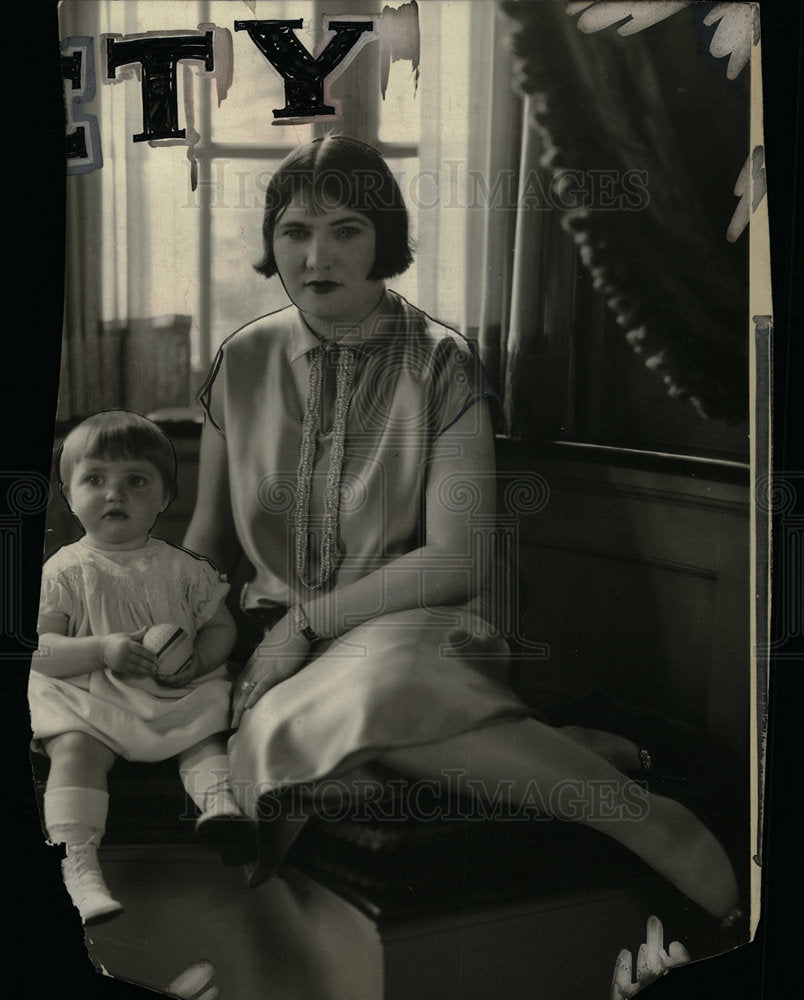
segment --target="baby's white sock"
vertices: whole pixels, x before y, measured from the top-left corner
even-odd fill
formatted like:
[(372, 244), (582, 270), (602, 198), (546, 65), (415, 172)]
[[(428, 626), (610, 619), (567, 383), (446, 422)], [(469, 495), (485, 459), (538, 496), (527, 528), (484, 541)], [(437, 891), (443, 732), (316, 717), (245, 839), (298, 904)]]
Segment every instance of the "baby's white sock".
[(73, 845), (85, 843), (91, 840), (97, 845), (105, 832), (109, 797), (107, 792), (99, 789), (74, 786), (68, 786), (45, 790), (44, 797), (44, 815), (45, 825), (52, 842)]
[(65, 844), (68, 852), (61, 864), (65, 886), (84, 922), (89, 923), (115, 915), (123, 909), (123, 905), (112, 897), (102, 875), (96, 851), (105, 831), (109, 794), (103, 790), (75, 786), (50, 789), (45, 792), (44, 799), (45, 824), (52, 842)]
[(215, 754), (193, 764), (180, 766), (180, 774), (185, 789), (203, 815), (241, 815), (236, 802), (232, 786), (227, 754)]

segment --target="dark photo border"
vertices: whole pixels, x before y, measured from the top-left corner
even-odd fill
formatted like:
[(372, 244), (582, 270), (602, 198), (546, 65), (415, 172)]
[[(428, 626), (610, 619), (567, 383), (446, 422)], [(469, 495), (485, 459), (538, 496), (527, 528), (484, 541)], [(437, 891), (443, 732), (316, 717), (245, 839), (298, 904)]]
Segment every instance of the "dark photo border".
[[(56, 2), (41, 0), (25, 7), (21, 43), (27, 64), (25, 79), (44, 85), (44, 95), (34, 102), (33, 87), (16, 97), (13, 132), (30, 150), (11, 167), (17, 178), (6, 192), (7, 205), (18, 199), (17, 184), (27, 195), (20, 223), (29, 233), (18, 245), (11, 222), (6, 222), (7, 254), (15, 269), (8, 285), (23, 306), (6, 312), (6, 323), (15, 336), (14, 350), (6, 344), (3, 463), (7, 473), (49, 474), (58, 379), (63, 282), (64, 226), (63, 105), (58, 59)], [(1, 673), (2, 737), (11, 780), (4, 827), (6, 910), (13, 938), (5, 943), (5, 992), (10, 996), (43, 998), (79, 997), (83, 1000), (149, 1000), (155, 992), (96, 974), (84, 948), (82, 928), (61, 884), (58, 856), (42, 839), (30, 776), (26, 706), (27, 651), (17, 640), (14, 659), (5, 659)], [(804, 5), (786, 0), (761, 2), (766, 145), (774, 308), (774, 467), (780, 474), (804, 470), (803, 353), (801, 234), (802, 115), (796, 96), (802, 91)], [(800, 785), (800, 718), (804, 658), (798, 648), (798, 658), (772, 664), (762, 916), (755, 942), (729, 954), (684, 967), (648, 988), (651, 1000), (727, 997), (731, 1000), (787, 997), (800, 947), (788, 878), (799, 853), (792, 803)], [(22, 585), (18, 606), (22, 636), (34, 637), (44, 531), (44, 509), (25, 517), (21, 555)], [(774, 593), (773, 630), (803, 594), (794, 588)], [(777, 565), (784, 557), (777, 538), (774, 555)]]

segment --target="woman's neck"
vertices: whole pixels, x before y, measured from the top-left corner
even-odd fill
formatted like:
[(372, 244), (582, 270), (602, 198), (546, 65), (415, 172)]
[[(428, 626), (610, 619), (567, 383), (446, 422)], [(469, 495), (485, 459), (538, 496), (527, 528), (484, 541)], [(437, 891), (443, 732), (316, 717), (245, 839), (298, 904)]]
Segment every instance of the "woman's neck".
[(348, 334), (352, 338), (356, 334), (360, 337), (370, 337), (373, 331), (378, 317), (382, 314), (386, 297), (386, 289), (384, 285), (380, 291), (376, 304), (364, 317), (355, 321), (342, 320), (332, 321), (313, 316), (305, 311), (299, 310), (304, 321), (314, 334), (323, 340), (338, 341)]

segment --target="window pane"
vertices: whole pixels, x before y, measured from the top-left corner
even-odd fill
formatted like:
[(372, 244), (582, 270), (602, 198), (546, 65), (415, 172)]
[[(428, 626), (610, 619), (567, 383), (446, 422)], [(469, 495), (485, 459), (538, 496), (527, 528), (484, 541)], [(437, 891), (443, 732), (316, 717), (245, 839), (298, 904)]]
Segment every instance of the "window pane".
[(276, 160), (217, 160), (212, 165), (210, 262), (211, 266), (210, 301), (210, 322), (211, 344), (213, 352), (227, 336), (250, 321), (287, 305), (288, 301), (278, 277), (266, 279), (254, 271), (253, 266), (262, 256), (262, 221), (265, 189), (272, 173), (280, 161)]
[(391, 280), (390, 285), (434, 318), (456, 328), (461, 325), (465, 275), (466, 203), (461, 183), (462, 177), (454, 164), (442, 163), (439, 167), (423, 167), (419, 157), (388, 158), (389, 165), (400, 186), (409, 214), (415, 254), (413, 267), (402, 276)]
[[(418, 247), (418, 214), (415, 193), (416, 178), (419, 172), (419, 159), (411, 157), (402, 159), (387, 159), (388, 164), (401, 189), (408, 211), (410, 223), (410, 234), (414, 248)], [(388, 286), (413, 303), (419, 305), (418, 267), (417, 266), (418, 254), (414, 253), (414, 262), (406, 272), (387, 281)]]
[(150, 183), (141, 187), (134, 183), (127, 184), (128, 213), (127, 224), (129, 238), (128, 269), (137, 275), (129, 290), (129, 311), (131, 315), (157, 315), (176, 313), (191, 315), (195, 324), (199, 315), (198, 292), (198, 271), (200, 228), (200, 218), (193, 194), (190, 190), (186, 149), (180, 146), (151, 148), (143, 142), (136, 150), (143, 164), (142, 174), (152, 179)]

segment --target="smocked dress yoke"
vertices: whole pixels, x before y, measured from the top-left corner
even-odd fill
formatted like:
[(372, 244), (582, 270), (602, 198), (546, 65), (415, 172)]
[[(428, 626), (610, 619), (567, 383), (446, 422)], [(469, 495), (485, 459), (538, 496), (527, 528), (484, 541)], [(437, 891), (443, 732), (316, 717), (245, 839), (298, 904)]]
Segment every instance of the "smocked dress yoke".
[[(192, 637), (212, 618), (230, 587), (209, 561), (159, 538), (149, 538), (145, 546), (134, 550), (108, 551), (96, 549), (82, 539), (59, 549), (44, 563), (40, 603), (41, 614), (67, 616), (67, 635), (77, 637), (137, 632), (145, 626), (167, 623), (181, 626)], [(41, 749), (41, 740), (74, 730), (91, 735), (127, 760), (154, 761), (166, 759), (213, 735), (229, 731), (231, 681), (225, 664), (179, 689), (160, 685), (152, 678), (119, 676), (108, 667), (69, 677), (57, 678), (38, 672), (35, 659), (28, 684), (34, 749)]]

